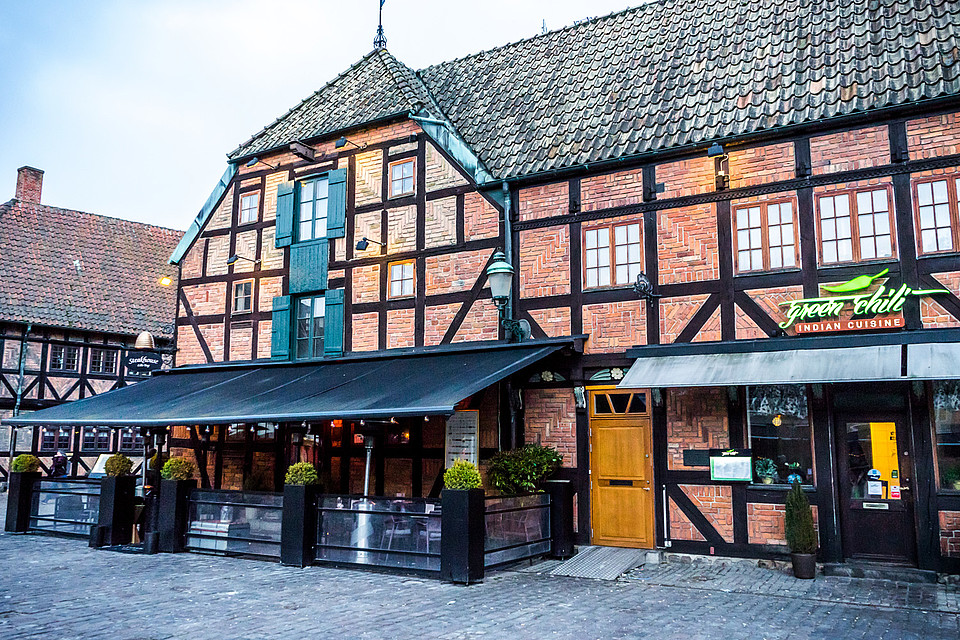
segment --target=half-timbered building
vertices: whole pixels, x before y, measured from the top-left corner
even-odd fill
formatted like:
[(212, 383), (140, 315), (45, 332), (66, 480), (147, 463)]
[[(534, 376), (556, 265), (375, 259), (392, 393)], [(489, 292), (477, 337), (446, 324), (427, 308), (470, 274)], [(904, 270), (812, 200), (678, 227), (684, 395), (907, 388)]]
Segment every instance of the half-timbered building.
[[(276, 484), (286, 463), (305, 458), (319, 462), (335, 490), (358, 492), (363, 479), (365, 422), (381, 421), (373, 475), (377, 494), (425, 495), (438, 487), (452, 415), (476, 410), (479, 459), (528, 441), (554, 446), (565, 455), (562, 476), (576, 482), (580, 542), (772, 558), (784, 553), (783, 502), (791, 482), (800, 482), (815, 506), (822, 562), (868, 559), (955, 572), (960, 566), (960, 328), (960, 93), (956, 2), (713, 2), (656, 2), (415, 72), (379, 48), (231, 152), (228, 169), (170, 260), (181, 268), (177, 318), (178, 379), (221, 384), (223, 408), (160, 411), (142, 423), (172, 427), (173, 447), (195, 454), (207, 485)], [(506, 317), (530, 326), (521, 343), (508, 345), (485, 275), (498, 247), (516, 271)], [(445, 357), (476, 365), (470, 385)]]
[[(176, 270), (165, 262), (182, 235), (180, 231), (41, 204), (43, 170), (23, 166), (19, 171), (15, 197), (0, 206), (0, 420), (92, 396), (136, 382), (151, 374), (125, 366), (126, 357), (143, 351), (136, 348), (138, 335), (147, 331), (154, 340), (149, 352), (167, 353), (168, 367), (172, 358), (174, 301), (176, 293)], [(19, 428), (13, 440), (10, 428), (0, 430), (0, 471), (5, 479), (10, 457), (25, 452), (39, 456), (44, 471), (49, 473), (52, 456), (59, 451), (67, 455), (70, 475), (86, 475), (102, 453), (144, 454), (140, 428), (90, 425), (81, 427), (57, 426)]]

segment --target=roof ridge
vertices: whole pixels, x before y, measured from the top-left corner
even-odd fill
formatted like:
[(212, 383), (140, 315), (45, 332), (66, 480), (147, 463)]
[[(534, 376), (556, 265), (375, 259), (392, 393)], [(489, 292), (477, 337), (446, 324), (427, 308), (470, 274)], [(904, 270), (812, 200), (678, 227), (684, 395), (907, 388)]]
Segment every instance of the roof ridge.
[(15, 207), (26, 208), (40, 208), (73, 214), (77, 214), (135, 225), (173, 232), (181, 235), (185, 232), (179, 229), (127, 219), (109, 215), (65, 208), (47, 204), (23, 202), (14, 198), (0, 206), (12, 205), (11, 209)]
[[(385, 48), (376, 51), (390, 75), (412, 107), (417, 104), (422, 104), (421, 96), (417, 95), (414, 89), (407, 78), (401, 77), (398, 73), (404, 70), (409, 71), (412, 76), (417, 77), (415, 71), (411, 69), (394, 56)], [(427, 87), (423, 84), (423, 88), (426, 92)]]
[(655, 5), (665, 4), (674, 0), (651, 0), (639, 5), (612, 12), (608, 14), (585, 19), (550, 31), (525, 38), (456, 58), (442, 61), (417, 70), (418, 75), (435, 68), (448, 65), (486, 54), (492, 53), (518, 45), (588, 26), (632, 12), (644, 10)]

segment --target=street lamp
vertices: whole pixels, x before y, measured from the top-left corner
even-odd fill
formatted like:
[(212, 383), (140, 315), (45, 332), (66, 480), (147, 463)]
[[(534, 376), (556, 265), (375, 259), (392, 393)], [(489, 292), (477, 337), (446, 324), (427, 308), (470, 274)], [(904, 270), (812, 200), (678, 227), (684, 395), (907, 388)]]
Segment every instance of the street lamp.
[(518, 321), (507, 317), (507, 307), (510, 299), (514, 273), (514, 269), (502, 251), (498, 249), (494, 254), (486, 272), (493, 300), (497, 307), (500, 324), (504, 328), (508, 341), (522, 341), (529, 333), (524, 321)]

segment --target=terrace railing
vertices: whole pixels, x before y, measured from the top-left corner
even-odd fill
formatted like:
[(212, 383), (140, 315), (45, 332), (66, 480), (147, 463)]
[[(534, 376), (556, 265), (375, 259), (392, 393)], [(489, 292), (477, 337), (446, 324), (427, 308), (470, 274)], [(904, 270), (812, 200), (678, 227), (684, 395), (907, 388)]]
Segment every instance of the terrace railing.
[(99, 479), (94, 480), (79, 478), (45, 478), (34, 483), (30, 510), (29, 531), (46, 533), (64, 536), (89, 538), (92, 526), (97, 525), (99, 514), (101, 483)]
[(195, 552), (229, 555), (245, 555), (279, 560), (280, 555), (283, 494), (246, 491), (233, 491), (196, 489), (191, 492), (186, 537), (186, 549)]
[(529, 558), (545, 555), (551, 553), (551, 495), (547, 493), (534, 494), (506, 497), (486, 497), (485, 502), (485, 513), (484, 518), (486, 533), (484, 547), (484, 566), (489, 568)]

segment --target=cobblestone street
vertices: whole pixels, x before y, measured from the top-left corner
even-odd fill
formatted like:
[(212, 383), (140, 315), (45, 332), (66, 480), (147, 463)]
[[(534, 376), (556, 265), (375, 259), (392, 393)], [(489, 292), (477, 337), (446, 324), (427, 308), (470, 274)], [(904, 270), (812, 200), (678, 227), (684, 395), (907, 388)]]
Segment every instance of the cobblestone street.
[(695, 565), (663, 565), (635, 570), (615, 582), (540, 575), (535, 568), (489, 574), (484, 584), (461, 588), (432, 580), (320, 567), (296, 569), (265, 562), (189, 554), (144, 556), (89, 549), (84, 541), (25, 535), (0, 535), (0, 638), (115, 638), (119, 640), (182, 638), (293, 638), (316, 637), (357, 638), (574, 638), (578, 640), (632, 638), (722, 638), (726, 639), (823, 638), (903, 638), (956, 640), (960, 635), (960, 611), (955, 587), (824, 577), (813, 582), (799, 581), (773, 570), (737, 567), (727, 569)]

